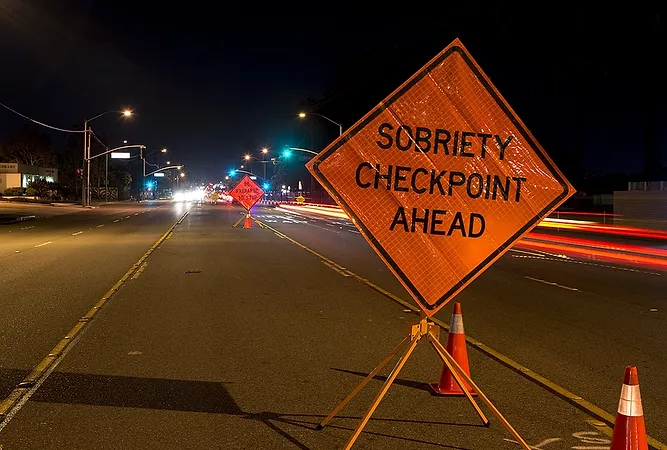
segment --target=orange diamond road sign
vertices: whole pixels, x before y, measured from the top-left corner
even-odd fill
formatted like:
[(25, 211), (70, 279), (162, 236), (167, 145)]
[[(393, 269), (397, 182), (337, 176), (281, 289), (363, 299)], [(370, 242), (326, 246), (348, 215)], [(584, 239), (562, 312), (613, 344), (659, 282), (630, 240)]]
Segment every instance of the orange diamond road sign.
[(245, 209), (249, 210), (264, 196), (264, 191), (246, 174), (235, 187), (231, 190), (230, 195), (242, 205)]
[(412, 295), (426, 314), (431, 316), (510, 248), (513, 244), (574, 193), (573, 188), (460, 42), (456, 40), (333, 143), (310, 161), (307, 166), (309, 170), (349, 215), (364, 237)]

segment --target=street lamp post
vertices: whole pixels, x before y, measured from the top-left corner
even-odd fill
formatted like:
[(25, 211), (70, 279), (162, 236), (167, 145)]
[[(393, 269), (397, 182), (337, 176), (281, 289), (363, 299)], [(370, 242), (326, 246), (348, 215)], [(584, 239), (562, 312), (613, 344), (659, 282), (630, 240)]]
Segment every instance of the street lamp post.
[(267, 165), (268, 161), (266, 160), (266, 156), (268, 152), (268, 148), (264, 147), (266, 148), (262, 148), (261, 152), (263, 157), (262, 156), (263, 172), (263, 177), (265, 181), (266, 179)]
[(131, 110), (117, 111), (119, 110), (109, 110), (84, 121), (84, 153), (83, 158), (86, 165), (86, 182), (84, 187), (82, 182), (82, 206), (90, 206), (90, 143), (91, 139), (89, 135), (90, 127), (87, 125), (94, 120), (107, 114), (114, 113), (120, 113), (125, 117), (129, 117), (133, 114)]
[[(88, 166), (90, 165), (90, 161), (93, 159), (103, 156), (105, 156), (108, 161), (108, 156), (114, 152), (115, 152), (122, 149), (133, 148), (138, 148), (142, 149), (146, 147), (142, 145), (126, 145), (124, 146), (118, 147), (111, 149), (109, 149), (106, 151), (97, 155), (88, 157), (84, 162), (86, 162)], [(108, 193), (107, 195), (107, 201), (108, 199)], [(108, 185), (108, 180), (107, 183)]]
[[(109, 164), (109, 153), (111, 152), (107, 152), (105, 158), (105, 202), (108, 202), (108, 184)], [(127, 144), (128, 141), (124, 139), (123, 144)]]
[[(150, 153), (145, 155), (143, 153), (143, 149), (140, 153), (140, 159), (142, 160), (143, 164), (143, 174), (142, 185), (145, 186), (146, 170), (146, 166), (147, 162), (146, 159), (149, 155), (150, 156), (159, 151), (161, 153), (167, 153), (167, 148), (163, 148), (159, 150), (156, 150)], [(155, 164), (149, 163), (148, 164), (153, 166), (159, 168), (159, 164)], [(138, 197), (140, 194), (141, 189), (138, 189)]]
[(263, 166), (263, 179), (266, 179), (266, 171), (267, 173), (266, 164), (269, 162), (266, 160), (266, 156), (268, 153), (269, 149), (265, 147), (261, 149), (262, 156), (262, 160), (249, 154), (244, 155), (244, 160), (248, 162), (249, 164), (250, 170), (252, 173), (252, 164), (250, 164), (252, 158), (253, 159), (259, 161)]
[(318, 116), (338, 126), (339, 128), (339, 136), (342, 135), (342, 124), (334, 121), (331, 119), (321, 114), (315, 113), (306, 113), (302, 112), (298, 114), (299, 119), (300, 118), (304, 118), (308, 116), (309, 115), (313, 115)]
[[(310, 154), (317, 155), (318, 153), (314, 151), (308, 149), (296, 147), (289, 147), (289, 150), (298, 151)], [(289, 156), (289, 153), (288, 153), (284, 156)]]

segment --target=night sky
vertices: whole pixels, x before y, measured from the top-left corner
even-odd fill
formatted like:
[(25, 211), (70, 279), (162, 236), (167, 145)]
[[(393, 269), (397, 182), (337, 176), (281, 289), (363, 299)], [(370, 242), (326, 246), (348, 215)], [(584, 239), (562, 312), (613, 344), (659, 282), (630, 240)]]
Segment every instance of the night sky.
[[(575, 184), (583, 184), (584, 174), (642, 174), (648, 165), (652, 177), (661, 177), (660, 164), (667, 166), (665, 96), (666, 51), (663, 18), (654, 11), (598, 12), (594, 15), (544, 8), (522, 11), (503, 8), (430, 9), (413, 4), (407, 9), (376, 8), (378, 14), (357, 13), (355, 4), (318, 5), (318, 10), (270, 11), (251, 4), (245, 14), (224, 6), (198, 6), (196, 2), (54, 1), (4, 0), (0, 4), (0, 101), (36, 119), (61, 127), (81, 126), (84, 119), (109, 109), (132, 108), (137, 115), (128, 121), (111, 115), (93, 122), (93, 130), (115, 145), (125, 139), (154, 148), (168, 147), (170, 160), (185, 164), (188, 172), (212, 180), (219, 179), (248, 152), (257, 154), (266, 145), (276, 154), (287, 144), (320, 150), (339, 134), (335, 126), (317, 118), (297, 119), (296, 113), (305, 108), (325, 115), (349, 127), (458, 36), (558, 165)], [(0, 139), (23, 126), (24, 120), (0, 109)], [(53, 144), (63, 146), (66, 136), (54, 133)]]

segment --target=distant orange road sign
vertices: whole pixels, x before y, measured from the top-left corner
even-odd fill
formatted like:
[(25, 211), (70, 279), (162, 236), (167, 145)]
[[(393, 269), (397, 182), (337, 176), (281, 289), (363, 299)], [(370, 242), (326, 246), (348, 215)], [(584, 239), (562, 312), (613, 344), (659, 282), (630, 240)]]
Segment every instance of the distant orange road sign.
[(264, 196), (264, 191), (246, 174), (232, 190), (229, 195), (240, 203), (245, 209), (249, 210)]
[(310, 161), (306, 166), (351, 218), (364, 237), (410, 293), (424, 312), (430, 317), (508, 250), (513, 244), (574, 193), (574, 189), (460, 42), (457, 39), (339, 138)]

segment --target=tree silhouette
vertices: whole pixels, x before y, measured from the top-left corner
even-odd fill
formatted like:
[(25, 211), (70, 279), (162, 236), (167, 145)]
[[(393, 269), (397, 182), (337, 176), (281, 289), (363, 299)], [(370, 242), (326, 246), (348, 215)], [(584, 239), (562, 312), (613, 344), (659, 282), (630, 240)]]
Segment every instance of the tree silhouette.
[(54, 167), (56, 162), (55, 152), (50, 137), (46, 134), (27, 125), (21, 130), (9, 136), (0, 146), (0, 160), (3, 162), (11, 162), (33, 166), (48, 167)]

